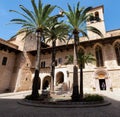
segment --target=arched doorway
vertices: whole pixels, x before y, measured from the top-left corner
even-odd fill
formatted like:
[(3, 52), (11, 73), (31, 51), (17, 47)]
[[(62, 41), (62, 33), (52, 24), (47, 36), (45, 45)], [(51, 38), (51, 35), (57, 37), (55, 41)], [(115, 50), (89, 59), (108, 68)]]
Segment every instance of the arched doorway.
[(56, 83), (57, 85), (64, 82), (64, 76), (63, 72), (58, 72), (56, 75)]
[(94, 88), (97, 90), (103, 91), (106, 90), (110, 89), (111, 85), (110, 79), (108, 75), (108, 71), (104, 69), (99, 69), (97, 70), (96, 70), (94, 78), (95, 78), (94, 84)]
[(50, 88), (51, 78), (50, 76), (46, 76), (43, 81), (43, 85), (42, 89), (44, 90), (48, 90), (46, 89)]
[(97, 73), (97, 75), (99, 82), (99, 89), (102, 90), (106, 90), (106, 79), (105, 81), (106, 77), (106, 73), (102, 71), (101, 71)]
[(100, 90), (106, 90), (106, 83), (105, 79), (99, 79), (99, 86)]

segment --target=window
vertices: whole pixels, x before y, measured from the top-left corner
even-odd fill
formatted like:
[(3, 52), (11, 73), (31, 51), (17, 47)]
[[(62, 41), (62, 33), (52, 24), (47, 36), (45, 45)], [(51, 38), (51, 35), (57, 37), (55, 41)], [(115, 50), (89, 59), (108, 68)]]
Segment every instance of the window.
[(95, 20), (99, 22), (100, 20), (99, 16), (99, 12), (95, 12)]
[(98, 46), (95, 48), (96, 60), (96, 65), (97, 67), (104, 66), (103, 61), (102, 50), (100, 46)]
[(41, 64), (41, 68), (45, 68), (45, 61), (42, 61)]
[(59, 58), (58, 61), (59, 64), (63, 63), (62, 62), (62, 58)]
[(3, 57), (2, 64), (2, 65), (6, 65), (7, 61), (7, 57)]
[(117, 58), (117, 62), (120, 67), (120, 42), (117, 42), (114, 47), (115, 49), (116, 56)]

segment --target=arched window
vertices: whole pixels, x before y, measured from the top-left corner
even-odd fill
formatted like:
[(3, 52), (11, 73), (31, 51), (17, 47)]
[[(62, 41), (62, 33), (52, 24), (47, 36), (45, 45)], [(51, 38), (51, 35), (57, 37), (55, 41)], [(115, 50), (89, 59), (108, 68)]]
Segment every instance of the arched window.
[(120, 67), (120, 42), (117, 42), (114, 47), (115, 49), (116, 56), (117, 58), (117, 62)]
[(103, 62), (102, 49), (100, 46), (96, 46), (95, 50), (96, 58), (96, 65), (97, 67), (104, 66)]
[(100, 21), (99, 12), (95, 12), (95, 20), (99, 22)]

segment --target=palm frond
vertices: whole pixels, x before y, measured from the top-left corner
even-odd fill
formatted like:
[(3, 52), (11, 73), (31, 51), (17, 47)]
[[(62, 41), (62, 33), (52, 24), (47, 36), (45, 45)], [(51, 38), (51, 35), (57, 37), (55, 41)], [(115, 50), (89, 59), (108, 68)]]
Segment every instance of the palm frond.
[(89, 39), (88, 35), (87, 34), (84, 30), (79, 29), (79, 31), (81, 34)]
[(33, 20), (31, 21), (35, 21), (35, 19), (32, 13), (26, 8), (22, 5), (19, 5), (20, 7), (28, 16), (29, 17)]
[(87, 14), (92, 8), (93, 7), (89, 7), (85, 8), (85, 10), (83, 12), (83, 14)]
[(42, 14), (43, 19), (44, 19), (50, 15), (55, 8), (57, 6), (52, 6), (49, 4), (47, 5), (45, 5), (43, 9)]
[(95, 33), (96, 34), (97, 34), (102, 37), (103, 37), (103, 34), (96, 28), (92, 26), (87, 26), (87, 30)]
[(90, 53), (86, 54), (83, 54), (83, 53), (79, 51), (78, 54), (78, 62), (79, 66), (81, 64), (87, 63), (85, 64), (92, 63), (94, 61), (96, 61), (95, 57)]
[(21, 40), (23, 40), (32, 32), (26, 29), (27, 28), (23, 28), (16, 33), (16, 34), (9, 38), (11, 39), (16, 37), (17, 36), (21, 34), (25, 34), (24, 38)]
[(38, 1), (38, 6), (39, 14), (42, 14), (42, 10), (43, 6), (42, 8), (43, 5), (41, 1), (41, 0)]
[(9, 10), (9, 12), (13, 12), (18, 14), (22, 16), (30, 22), (32, 22), (31, 18), (18, 11), (14, 10)]
[(91, 63), (92, 63), (97, 60), (95, 58), (91, 53), (87, 53), (89, 54), (86, 54), (84, 58), (86, 60), (84, 60), (86, 64)]
[[(53, 41), (58, 40), (62, 42), (63, 40), (65, 43), (66, 38), (68, 34), (69, 28), (69, 26), (63, 23), (65, 22), (61, 21), (59, 23), (56, 19), (55, 21), (53, 16), (52, 18), (54, 20), (50, 20), (47, 24), (46, 31), (45, 30), (46, 34), (45, 32), (45, 37), (47, 41), (46, 40), (47, 43), (51, 41), (52, 40)], [(58, 16), (57, 19), (59, 18)]]
[(37, 7), (35, 3), (35, 0), (31, 0), (32, 5), (34, 10), (34, 13), (36, 14), (37, 18), (39, 13)]
[(65, 64), (73, 64), (73, 55), (68, 55), (66, 56), (67, 62), (66, 60)]

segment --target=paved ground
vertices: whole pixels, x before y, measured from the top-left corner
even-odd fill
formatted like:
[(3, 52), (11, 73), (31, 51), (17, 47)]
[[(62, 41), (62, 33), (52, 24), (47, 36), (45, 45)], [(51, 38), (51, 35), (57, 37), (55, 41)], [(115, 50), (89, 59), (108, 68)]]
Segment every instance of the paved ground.
[(18, 104), (18, 101), (22, 100), (25, 95), (29, 93), (28, 92), (8, 94), (0, 94), (0, 117), (120, 117), (120, 92), (118, 91), (115, 91), (111, 92), (97, 92), (103, 95), (104, 93), (105, 98), (111, 102), (112, 104), (108, 106), (97, 107), (89, 108), (47, 108), (39, 107), (27, 106)]

